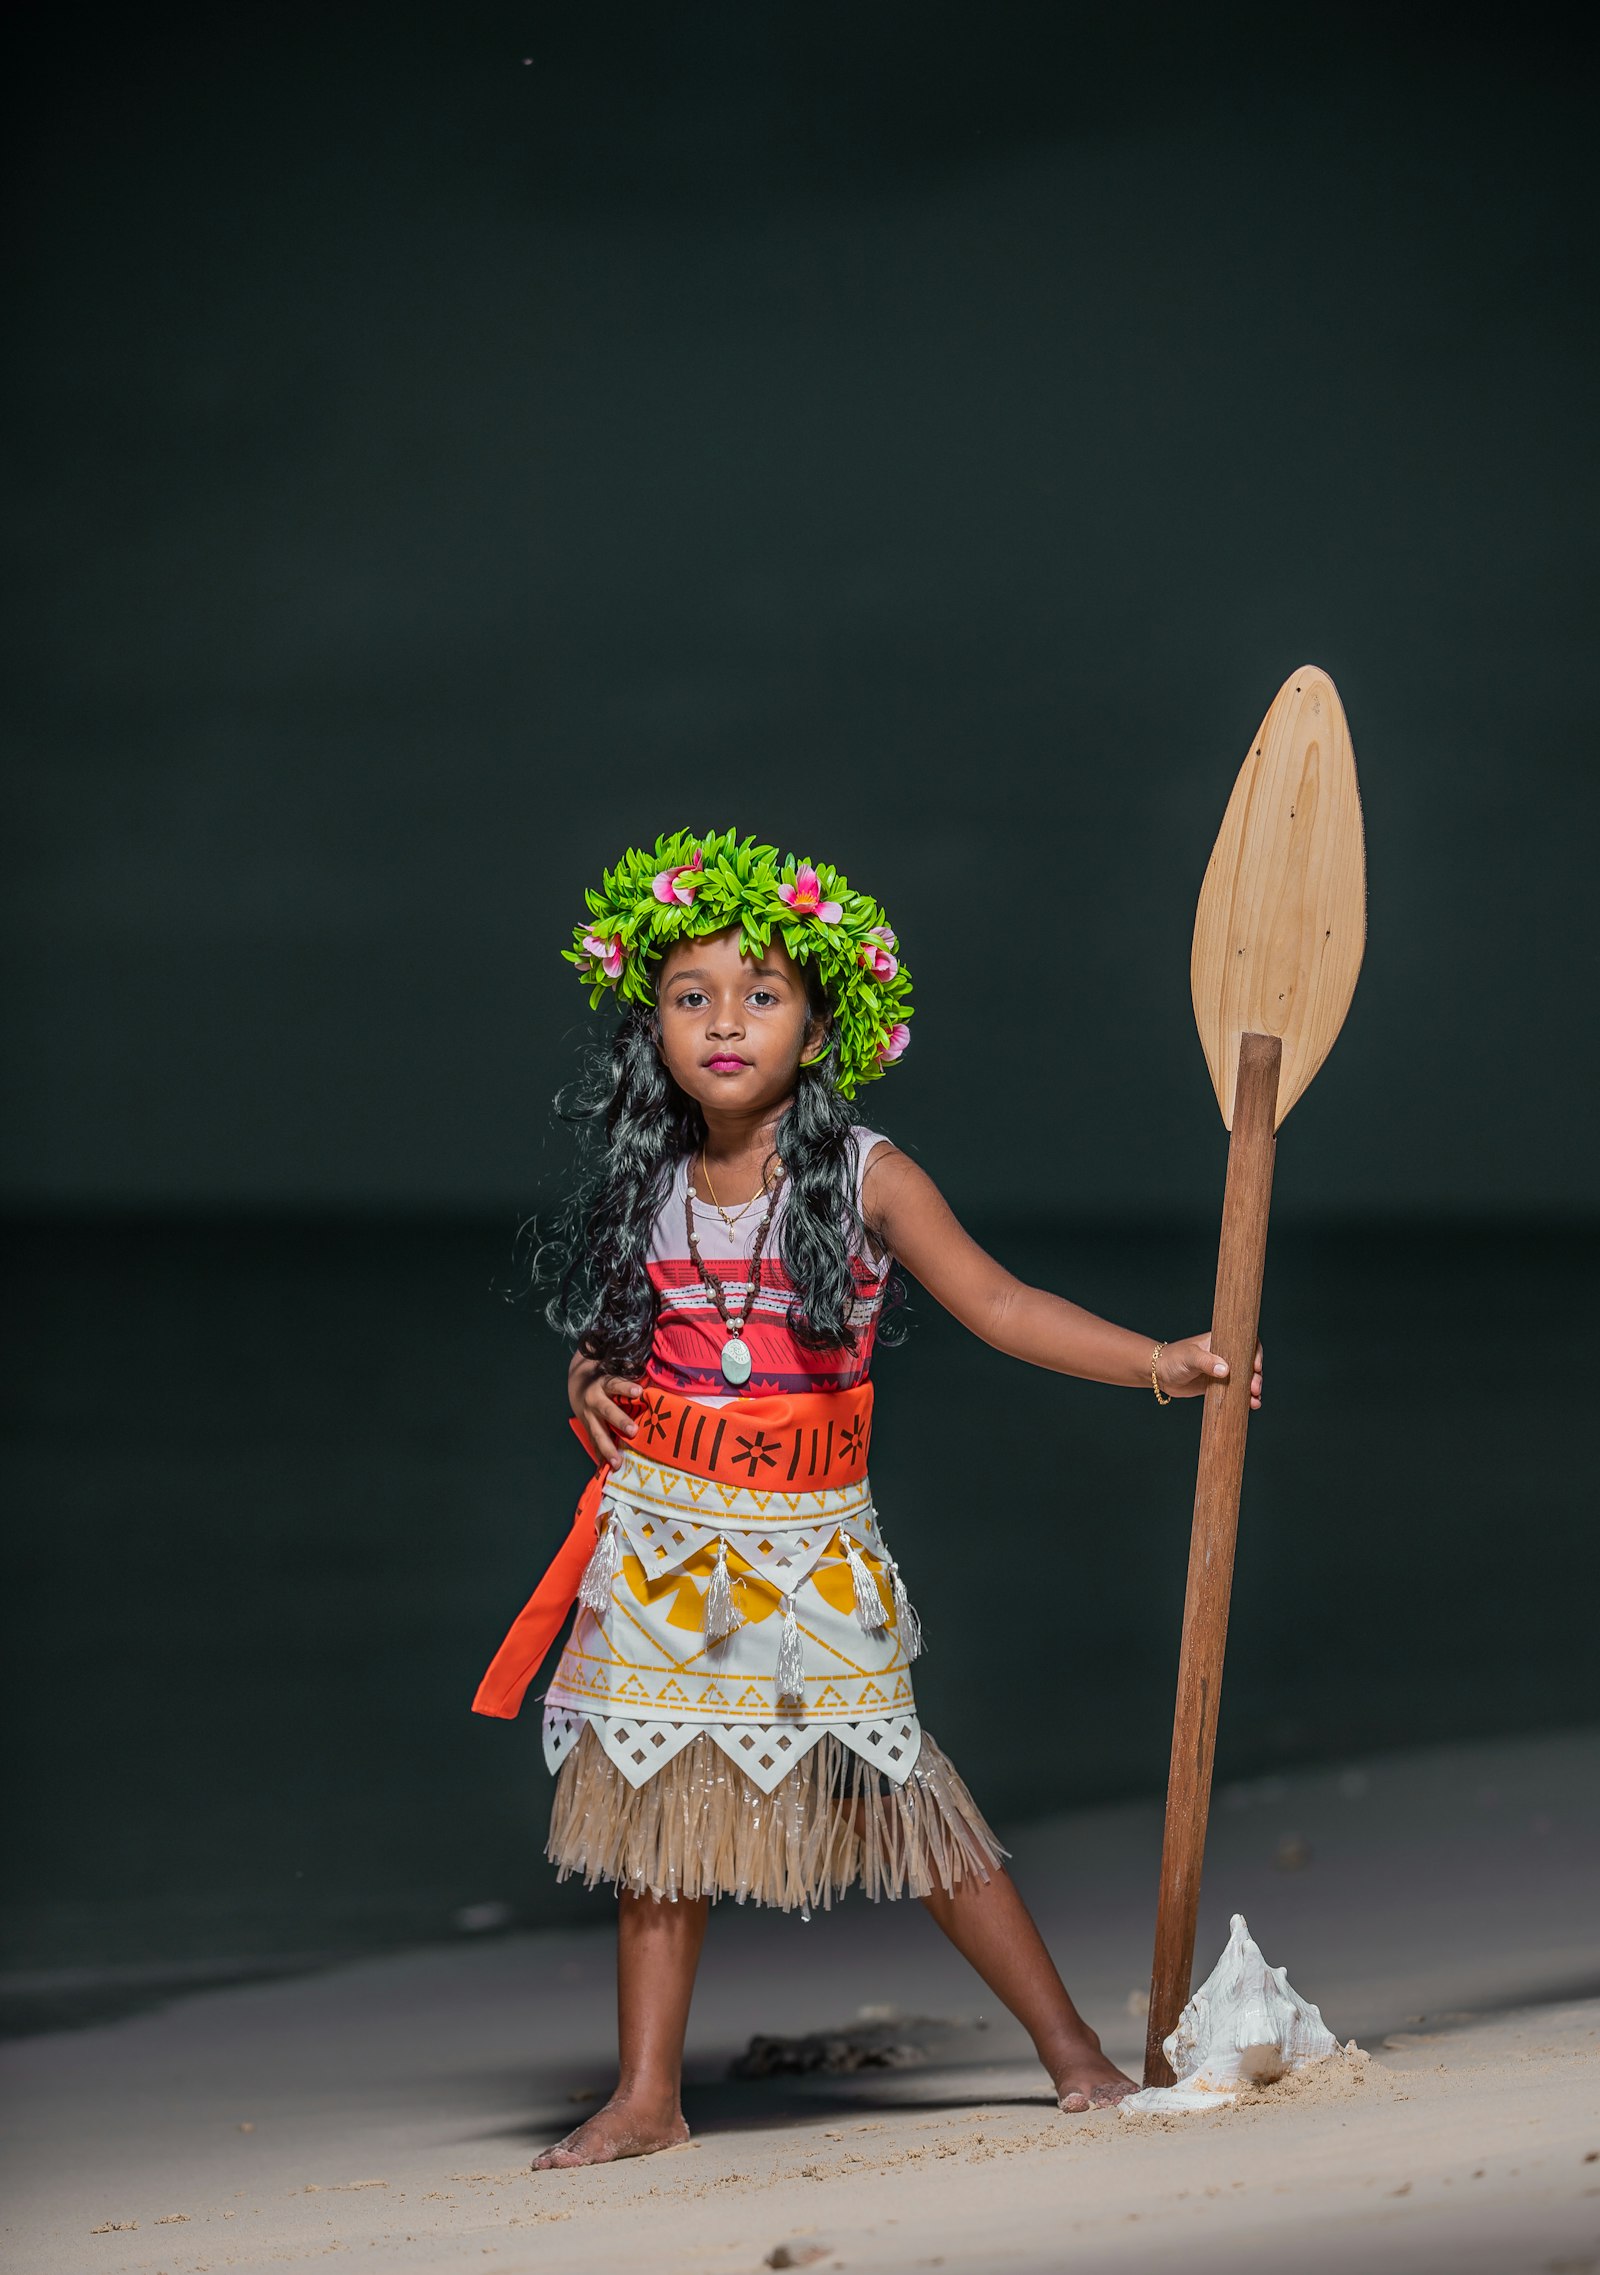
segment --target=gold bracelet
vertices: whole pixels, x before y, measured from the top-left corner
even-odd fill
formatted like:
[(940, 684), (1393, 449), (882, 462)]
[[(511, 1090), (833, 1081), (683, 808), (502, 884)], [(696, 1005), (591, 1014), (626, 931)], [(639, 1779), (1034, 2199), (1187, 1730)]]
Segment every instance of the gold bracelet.
[(1165, 1394), (1161, 1389), (1157, 1374), (1157, 1365), (1160, 1356), (1166, 1347), (1165, 1342), (1157, 1342), (1153, 1348), (1150, 1361), (1150, 1371), (1152, 1388), (1158, 1404), (1164, 1405), (1172, 1402), (1171, 1394)]

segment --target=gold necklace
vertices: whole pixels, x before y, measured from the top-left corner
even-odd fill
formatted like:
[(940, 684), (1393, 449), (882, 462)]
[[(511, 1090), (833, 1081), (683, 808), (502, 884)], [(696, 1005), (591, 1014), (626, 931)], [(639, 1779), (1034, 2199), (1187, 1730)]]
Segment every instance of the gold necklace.
[[(705, 1148), (701, 1147), (700, 1166), (713, 1206), (732, 1236), (735, 1232), (738, 1224), (755, 1204), (774, 1189), (764, 1174), (761, 1186), (757, 1193), (731, 1215), (720, 1204), (710, 1174)], [(781, 1176), (782, 1165), (780, 1161), (776, 1166)]]

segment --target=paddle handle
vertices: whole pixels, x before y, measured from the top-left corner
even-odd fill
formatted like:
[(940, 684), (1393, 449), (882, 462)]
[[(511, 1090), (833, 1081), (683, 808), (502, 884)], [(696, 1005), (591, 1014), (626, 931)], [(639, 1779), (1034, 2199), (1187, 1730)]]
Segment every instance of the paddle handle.
[(1229, 1377), (1207, 1388), (1204, 1398), (1166, 1812), (1144, 2075), (1145, 2085), (1171, 2084), (1173, 2078), (1162, 2047), (1189, 1996), (1255, 1354), (1275, 1150), (1274, 1121), (1282, 1048), (1279, 1038), (1247, 1031), (1241, 1038), (1225, 1186), (1212, 1323), (1212, 1348), (1229, 1363)]

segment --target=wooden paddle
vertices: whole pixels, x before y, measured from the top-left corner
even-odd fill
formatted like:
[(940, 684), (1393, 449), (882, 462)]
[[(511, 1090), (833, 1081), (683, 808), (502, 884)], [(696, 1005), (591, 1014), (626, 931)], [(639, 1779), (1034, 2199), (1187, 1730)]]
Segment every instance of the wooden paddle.
[(1173, 2082), (1162, 2046), (1189, 1996), (1269, 1212), (1276, 1130), (1321, 1066), (1342, 1026), (1359, 972), (1365, 936), (1364, 840), (1354, 760), (1343, 710), (1331, 678), (1309, 665), (1289, 677), (1271, 705), (1235, 784), (1200, 893), (1191, 958), (1192, 1005), (1229, 1138), (1211, 1344), (1229, 1362), (1230, 1376), (1206, 1389), (1204, 1401), (1168, 1790), (1144, 2077), (1146, 2086)]

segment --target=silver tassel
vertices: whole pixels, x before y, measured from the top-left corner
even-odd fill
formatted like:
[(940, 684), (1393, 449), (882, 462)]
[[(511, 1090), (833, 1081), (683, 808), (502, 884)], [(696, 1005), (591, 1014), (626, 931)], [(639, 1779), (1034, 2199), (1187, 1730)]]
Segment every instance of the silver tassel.
[(611, 1605), (613, 1588), (621, 1569), (623, 1550), (621, 1534), (614, 1512), (607, 1510), (603, 1526), (581, 1582), (577, 1601), (598, 1620), (603, 1620)]
[(714, 1568), (708, 1588), (705, 1606), (705, 1630), (709, 1643), (720, 1643), (745, 1623), (744, 1616), (732, 1599), (727, 1564), (727, 1545), (725, 1539), (719, 1538)]
[(842, 1534), (846, 1557), (853, 1584), (855, 1616), (863, 1632), (869, 1634), (880, 1633), (888, 1623), (881, 1596), (869, 1570), (855, 1543), (848, 1534)]
[(804, 1703), (804, 1671), (802, 1645), (792, 1598), (786, 1595), (783, 1599), (783, 1629), (776, 1662), (775, 1677), (776, 1698), (779, 1705)]
[(889, 1565), (900, 1642), (905, 1661), (909, 1663), (918, 1657), (924, 1649), (923, 1633), (919, 1616), (910, 1602), (897, 1563), (891, 1560)]

